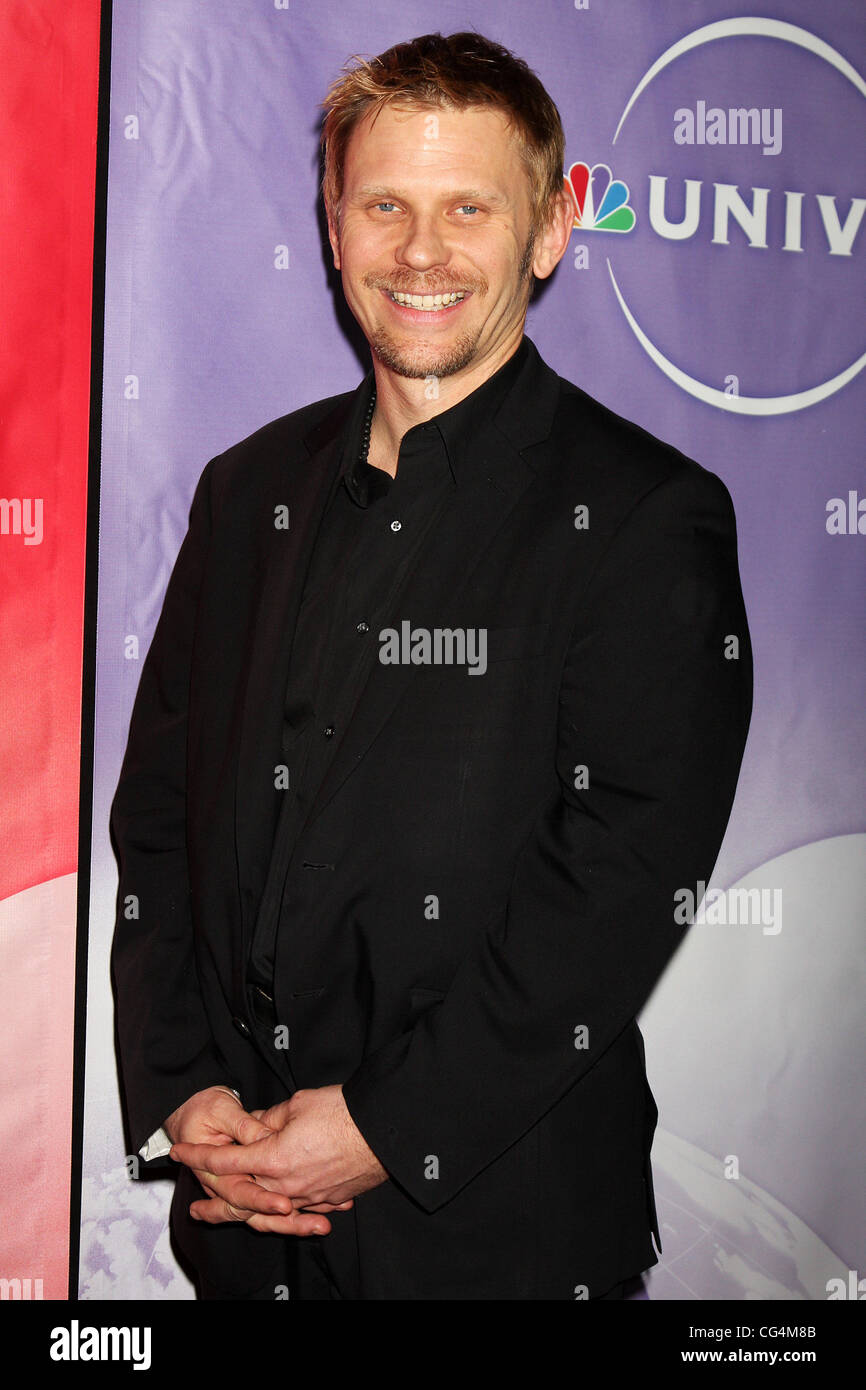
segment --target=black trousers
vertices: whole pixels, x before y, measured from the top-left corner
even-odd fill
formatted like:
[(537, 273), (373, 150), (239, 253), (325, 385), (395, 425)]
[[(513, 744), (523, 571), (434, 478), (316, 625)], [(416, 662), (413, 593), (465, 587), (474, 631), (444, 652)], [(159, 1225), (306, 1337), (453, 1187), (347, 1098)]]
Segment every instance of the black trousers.
[(341, 1289), (320, 1248), (320, 1240), (327, 1237), (286, 1238), (283, 1283), (275, 1284), (271, 1279), (266, 1286), (245, 1295), (226, 1294), (199, 1278), (199, 1295), (202, 1300), (280, 1301), (342, 1300), (348, 1298), (358, 1298), (359, 1294), (352, 1280), (348, 1284), (344, 1275)]
[[(354, 1273), (340, 1272), (339, 1279), (325, 1256), (322, 1246), (327, 1237), (287, 1238), (286, 1243), (285, 1282), (282, 1286), (271, 1283), (243, 1297), (243, 1301), (274, 1301), (287, 1298), (291, 1301), (312, 1301), (361, 1300), (360, 1288)], [(201, 1300), (238, 1300), (238, 1295), (226, 1295), (200, 1279), (199, 1290)], [(606, 1293), (588, 1301), (624, 1300), (624, 1283), (619, 1283)]]

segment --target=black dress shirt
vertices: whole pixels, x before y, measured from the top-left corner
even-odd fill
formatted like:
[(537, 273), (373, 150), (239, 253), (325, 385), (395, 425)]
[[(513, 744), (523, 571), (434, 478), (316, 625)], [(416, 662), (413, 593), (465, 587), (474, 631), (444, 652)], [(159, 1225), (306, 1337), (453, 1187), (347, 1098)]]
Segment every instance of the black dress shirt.
[(525, 338), (516, 351), (498, 371), (462, 401), (428, 421), (411, 427), (401, 439), (395, 478), (360, 459), (362, 431), (375, 382), (372, 369), (361, 386), (343, 432), (341, 464), (313, 547), (290, 657), (280, 756), (275, 759), (275, 783), (282, 782), (280, 809), (266, 883), (252, 939), (247, 984), (270, 997), (284, 886), (295, 829), (306, 818), (378, 654), (379, 630), (393, 612), (426, 539), (430, 536), (460, 480), (472, 472), (475, 448), (517, 376), (527, 353)]

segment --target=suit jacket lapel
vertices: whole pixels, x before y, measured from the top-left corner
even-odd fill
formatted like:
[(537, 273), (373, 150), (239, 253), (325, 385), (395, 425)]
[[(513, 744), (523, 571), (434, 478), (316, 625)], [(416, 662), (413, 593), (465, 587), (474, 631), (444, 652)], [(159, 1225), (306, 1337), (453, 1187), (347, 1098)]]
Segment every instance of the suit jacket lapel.
[(268, 795), (274, 784), (274, 765), (279, 759), (288, 665), (306, 574), (318, 527), (340, 467), (342, 431), (358, 392), (347, 396), (303, 441), (305, 456), (287, 465), (283, 458), (277, 458), (262, 500), (262, 515), (279, 502), (289, 505), (289, 529), (281, 532), (268, 526), (252, 608), (254, 616), (247, 631), (244, 667), (248, 674), (243, 696), (235, 797), (235, 833), (238, 868), (245, 917), (253, 910), (263, 887), (276, 820), (273, 798)]

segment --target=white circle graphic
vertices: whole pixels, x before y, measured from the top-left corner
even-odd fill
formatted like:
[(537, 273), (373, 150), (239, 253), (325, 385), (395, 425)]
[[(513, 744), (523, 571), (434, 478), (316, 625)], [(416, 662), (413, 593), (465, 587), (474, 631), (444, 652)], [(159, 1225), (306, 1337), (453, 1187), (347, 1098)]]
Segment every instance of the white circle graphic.
[[(619, 303), (627, 322), (640, 344), (657, 367), (682, 390), (711, 406), (741, 415), (766, 416), (791, 413), (813, 405), (834, 394), (854, 378), (866, 365), (866, 352), (835, 376), (806, 390), (781, 396), (755, 397), (728, 394), (693, 377), (671, 362), (651, 340), (634, 318), (617, 283), (608, 258), (607, 267)], [(632, 107), (654, 77), (678, 57), (709, 42), (730, 37), (764, 37), (778, 39), (803, 48), (821, 58), (847, 79), (866, 98), (866, 80), (839, 52), (810, 32), (796, 25), (764, 17), (743, 17), (721, 20), (704, 26), (683, 37), (666, 50), (647, 71), (634, 90), (625, 107), (613, 138), (614, 145)]]
[(669, 379), (682, 389), (709, 405), (735, 413), (760, 416), (778, 415), (793, 412), (815, 404), (835, 393), (845, 385), (866, 366), (866, 352), (837, 376), (806, 390), (783, 396), (755, 397), (727, 394), (692, 377), (669, 360), (643, 331), (631, 312), (616, 281), (609, 259), (605, 260), (618, 301), (626, 319), (638, 341), (651, 359)]
[(640, 94), (658, 74), (675, 59), (698, 47), (715, 40), (731, 37), (765, 37), (779, 39), (801, 47), (826, 61), (850, 81), (861, 94), (866, 98), (866, 81), (846, 59), (827, 43), (803, 28), (786, 22), (760, 17), (743, 17), (723, 20), (708, 24), (683, 37), (664, 52), (650, 68), (638, 84), (625, 107), (612, 142), (615, 144), (626, 118)]

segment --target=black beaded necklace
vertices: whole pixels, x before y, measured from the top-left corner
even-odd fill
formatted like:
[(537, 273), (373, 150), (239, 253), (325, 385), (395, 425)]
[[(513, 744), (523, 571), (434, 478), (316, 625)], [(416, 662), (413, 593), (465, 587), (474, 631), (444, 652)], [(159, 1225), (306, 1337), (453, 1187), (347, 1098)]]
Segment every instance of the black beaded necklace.
[(371, 398), (366, 415), (362, 436), (359, 458), (359, 462), (364, 463), (368, 461), (369, 448), (370, 444), (372, 420), (376, 402), (376, 390), (374, 384), (371, 395)]

